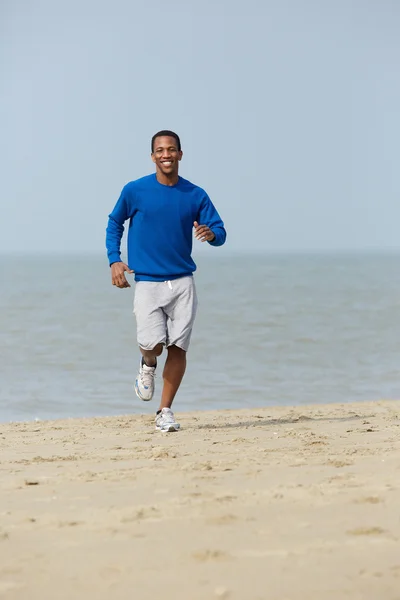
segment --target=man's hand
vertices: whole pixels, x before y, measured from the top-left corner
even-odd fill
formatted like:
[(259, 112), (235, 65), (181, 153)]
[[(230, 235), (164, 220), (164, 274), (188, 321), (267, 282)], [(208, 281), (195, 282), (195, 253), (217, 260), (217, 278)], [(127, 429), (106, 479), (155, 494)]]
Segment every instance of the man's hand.
[(205, 225), (199, 225), (195, 220), (194, 224), (195, 232), (195, 238), (198, 240), (202, 242), (208, 241), (212, 241), (215, 239), (215, 235), (209, 227)]
[(134, 272), (129, 267), (129, 266), (122, 262), (116, 262), (111, 265), (111, 269), (112, 285), (114, 285), (121, 289), (131, 287), (125, 276), (125, 272), (132, 273)]

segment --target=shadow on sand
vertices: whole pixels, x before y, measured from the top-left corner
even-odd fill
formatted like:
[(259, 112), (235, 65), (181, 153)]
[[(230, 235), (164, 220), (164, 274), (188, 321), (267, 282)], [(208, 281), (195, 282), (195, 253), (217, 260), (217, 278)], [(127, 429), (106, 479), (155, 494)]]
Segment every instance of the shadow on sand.
[(244, 421), (240, 419), (232, 423), (216, 424), (218, 425), (205, 423), (198, 426), (197, 429), (232, 429), (239, 428), (264, 427), (295, 424), (311, 422), (315, 423), (322, 422), (346, 422), (357, 421), (363, 419), (373, 418), (376, 415), (361, 415), (355, 414), (342, 417), (310, 417), (303, 415), (296, 417), (286, 417), (275, 419), (266, 419), (262, 417), (256, 417), (252, 420)]

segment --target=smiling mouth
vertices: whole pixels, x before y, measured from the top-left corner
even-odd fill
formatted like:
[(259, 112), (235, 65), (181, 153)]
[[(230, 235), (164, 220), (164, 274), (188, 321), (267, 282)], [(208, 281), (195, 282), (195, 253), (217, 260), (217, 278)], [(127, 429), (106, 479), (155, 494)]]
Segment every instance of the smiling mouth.
[(162, 161), (162, 165), (167, 167), (172, 165), (172, 161)]

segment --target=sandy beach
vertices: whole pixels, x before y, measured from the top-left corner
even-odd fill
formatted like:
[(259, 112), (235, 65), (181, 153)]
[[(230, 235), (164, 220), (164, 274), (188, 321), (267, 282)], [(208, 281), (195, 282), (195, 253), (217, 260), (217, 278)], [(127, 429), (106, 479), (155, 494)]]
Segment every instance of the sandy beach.
[(9, 600), (115, 600), (136, 599), (199, 600), (221, 598), (237, 600), (343, 600), (400, 600), (400, 403), (384, 402), (178, 414), (183, 429), (178, 434), (161, 434), (153, 430), (153, 417), (137, 416), (0, 424), (1, 470), (0, 523), (0, 597)]

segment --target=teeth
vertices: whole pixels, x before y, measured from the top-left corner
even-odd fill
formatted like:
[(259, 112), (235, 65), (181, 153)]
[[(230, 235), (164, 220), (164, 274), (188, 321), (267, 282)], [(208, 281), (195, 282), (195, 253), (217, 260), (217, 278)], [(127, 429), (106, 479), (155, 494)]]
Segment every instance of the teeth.
[(170, 161), (165, 161), (162, 163), (166, 166), (169, 166), (173, 163)]

